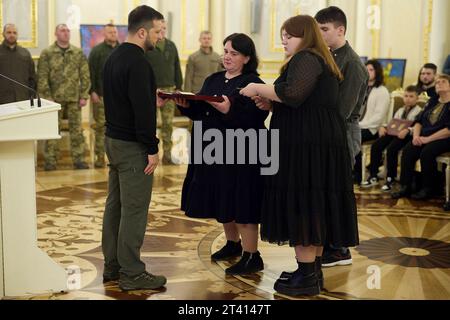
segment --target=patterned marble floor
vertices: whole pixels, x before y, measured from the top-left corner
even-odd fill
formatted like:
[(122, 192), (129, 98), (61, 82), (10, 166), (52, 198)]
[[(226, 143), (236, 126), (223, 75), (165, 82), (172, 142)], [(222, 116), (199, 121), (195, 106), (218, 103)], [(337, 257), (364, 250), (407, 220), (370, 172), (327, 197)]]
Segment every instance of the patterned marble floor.
[[(238, 300), (293, 299), (274, 292), (273, 285), (281, 271), (295, 268), (293, 249), (261, 243), (260, 248), (265, 264), (265, 270), (251, 277), (225, 277), (224, 270), (229, 263), (212, 263), (209, 258), (210, 254), (224, 243), (223, 229), (216, 221), (187, 218), (179, 209), (182, 184), (186, 170), (186, 166), (164, 166), (157, 169), (145, 241), (142, 251), (142, 256), (150, 272), (167, 276), (168, 282), (165, 289), (156, 291), (121, 292), (116, 282), (102, 284), (103, 259), (100, 246), (102, 219), (106, 194), (107, 170), (95, 170), (77, 171), (65, 170), (48, 173), (39, 171), (37, 177), (38, 238), (39, 246), (65, 268), (77, 266), (81, 273), (81, 287), (65, 294), (48, 294), (10, 299), (46, 299), (67, 300), (82, 299), (171, 300), (175, 299), (202, 300)], [(361, 245), (352, 250), (354, 264), (350, 266), (325, 269), (325, 291), (315, 300), (392, 299), (450, 299), (450, 214), (441, 210), (443, 198), (425, 203), (406, 200), (394, 201), (387, 195), (373, 189), (365, 192), (357, 190)], [(381, 275), (378, 282), (374, 276)]]

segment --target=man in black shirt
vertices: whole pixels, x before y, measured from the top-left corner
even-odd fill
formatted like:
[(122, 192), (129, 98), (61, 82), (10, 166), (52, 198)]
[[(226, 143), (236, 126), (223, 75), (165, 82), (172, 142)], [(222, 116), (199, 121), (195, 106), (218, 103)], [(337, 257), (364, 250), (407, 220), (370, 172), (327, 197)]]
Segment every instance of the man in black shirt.
[(437, 98), (437, 95), (435, 86), (435, 82), (437, 74), (437, 67), (435, 64), (431, 63), (426, 63), (421, 69), (418, 78), (417, 86), (419, 89), (419, 94), (426, 92), (429, 97), (433, 99)]
[(164, 103), (156, 96), (156, 84), (152, 68), (145, 58), (145, 52), (153, 49), (161, 37), (161, 24), (164, 17), (157, 11), (145, 5), (136, 8), (129, 14), (128, 33), (127, 40), (112, 52), (105, 64), (103, 81), (106, 124), (105, 146), (110, 165), (108, 193), (103, 223), (102, 246), (105, 262), (103, 278), (105, 282), (119, 280), (119, 287), (123, 290), (156, 289), (165, 285), (167, 278), (146, 273), (145, 264), (140, 258), (140, 249), (143, 243), (146, 230), (149, 206), (151, 197), (153, 174), (159, 162), (158, 153), (158, 140), (156, 136), (156, 106)]

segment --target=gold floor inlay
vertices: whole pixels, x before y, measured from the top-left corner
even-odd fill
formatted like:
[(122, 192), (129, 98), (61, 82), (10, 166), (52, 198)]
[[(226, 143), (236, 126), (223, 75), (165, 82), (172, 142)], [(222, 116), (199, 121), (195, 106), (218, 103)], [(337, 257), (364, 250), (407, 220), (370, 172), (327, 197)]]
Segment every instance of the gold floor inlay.
[[(81, 279), (81, 288), (65, 294), (47, 294), (21, 299), (108, 299), (165, 300), (169, 299), (220, 300), (236, 300), (293, 299), (277, 294), (273, 289), (273, 285), (281, 272), (294, 270), (296, 266), (293, 248), (281, 247), (261, 242), (259, 250), (265, 263), (264, 270), (252, 276), (240, 277), (226, 276), (224, 272), (231, 262), (213, 263), (210, 259), (211, 253), (225, 243), (222, 226), (213, 220), (199, 220), (186, 217), (179, 209), (182, 185), (186, 170), (186, 166), (160, 166), (156, 172), (152, 199), (145, 240), (142, 250), (142, 258), (151, 273), (167, 275), (168, 282), (164, 290), (152, 291), (121, 292), (116, 282), (102, 284), (103, 258), (100, 245), (101, 239), (103, 210), (107, 193), (107, 169), (101, 170), (38, 172), (37, 176), (38, 242), (40, 247), (63, 267), (79, 268)], [(363, 191), (357, 190), (359, 213), (360, 246), (352, 249), (353, 265), (324, 268), (325, 290), (314, 300), (357, 299), (450, 299), (450, 215), (441, 210), (443, 198), (427, 202), (418, 202), (407, 200), (393, 200), (386, 194), (373, 190)], [(380, 288), (371, 288), (368, 284), (373, 270), (380, 273)]]

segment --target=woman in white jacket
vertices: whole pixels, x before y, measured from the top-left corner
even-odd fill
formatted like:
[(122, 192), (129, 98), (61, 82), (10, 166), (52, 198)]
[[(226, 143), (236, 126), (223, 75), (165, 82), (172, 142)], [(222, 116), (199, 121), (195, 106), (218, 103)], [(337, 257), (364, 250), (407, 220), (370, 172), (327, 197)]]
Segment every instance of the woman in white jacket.
[[(362, 143), (378, 139), (378, 130), (385, 124), (389, 117), (388, 112), (389, 112), (390, 96), (389, 92), (384, 85), (384, 73), (381, 64), (376, 60), (369, 60), (366, 65), (369, 75), (369, 84), (366, 99), (362, 108), (363, 112), (360, 123), (362, 138)], [(355, 182), (359, 184), (361, 183), (362, 162), (361, 152), (356, 158), (356, 162), (354, 172)]]

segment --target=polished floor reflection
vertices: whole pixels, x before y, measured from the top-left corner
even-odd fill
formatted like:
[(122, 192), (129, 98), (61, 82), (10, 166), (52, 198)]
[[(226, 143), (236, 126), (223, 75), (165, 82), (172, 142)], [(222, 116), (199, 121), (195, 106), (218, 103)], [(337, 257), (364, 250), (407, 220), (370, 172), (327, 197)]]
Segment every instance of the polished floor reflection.
[[(103, 259), (100, 246), (102, 219), (107, 188), (107, 169), (79, 171), (65, 170), (50, 172), (38, 171), (37, 178), (38, 238), (40, 247), (65, 268), (79, 268), (81, 275), (81, 288), (62, 294), (45, 294), (19, 298), (26, 299), (192, 299), (226, 300), (291, 299), (290, 297), (279, 295), (273, 290), (273, 285), (281, 271), (295, 269), (294, 253), (291, 248), (260, 243), (260, 250), (265, 263), (264, 271), (250, 277), (225, 277), (224, 270), (230, 263), (212, 263), (209, 258), (210, 254), (225, 242), (221, 225), (212, 220), (197, 220), (186, 217), (179, 209), (182, 184), (186, 170), (186, 166), (162, 166), (157, 169), (145, 242), (141, 252), (150, 272), (167, 276), (168, 282), (164, 290), (148, 291), (122, 292), (115, 282), (102, 284)], [(315, 300), (366, 299), (450, 299), (450, 214), (441, 210), (443, 198), (424, 203), (405, 200), (391, 200), (388, 195), (373, 189), (366, 191), (357, 190), (361, 244), (352, 250), (354, 265), (325, 269), (325, 291)], [(379, 281), (374, 278), (377, 274), (381, 275)]]

